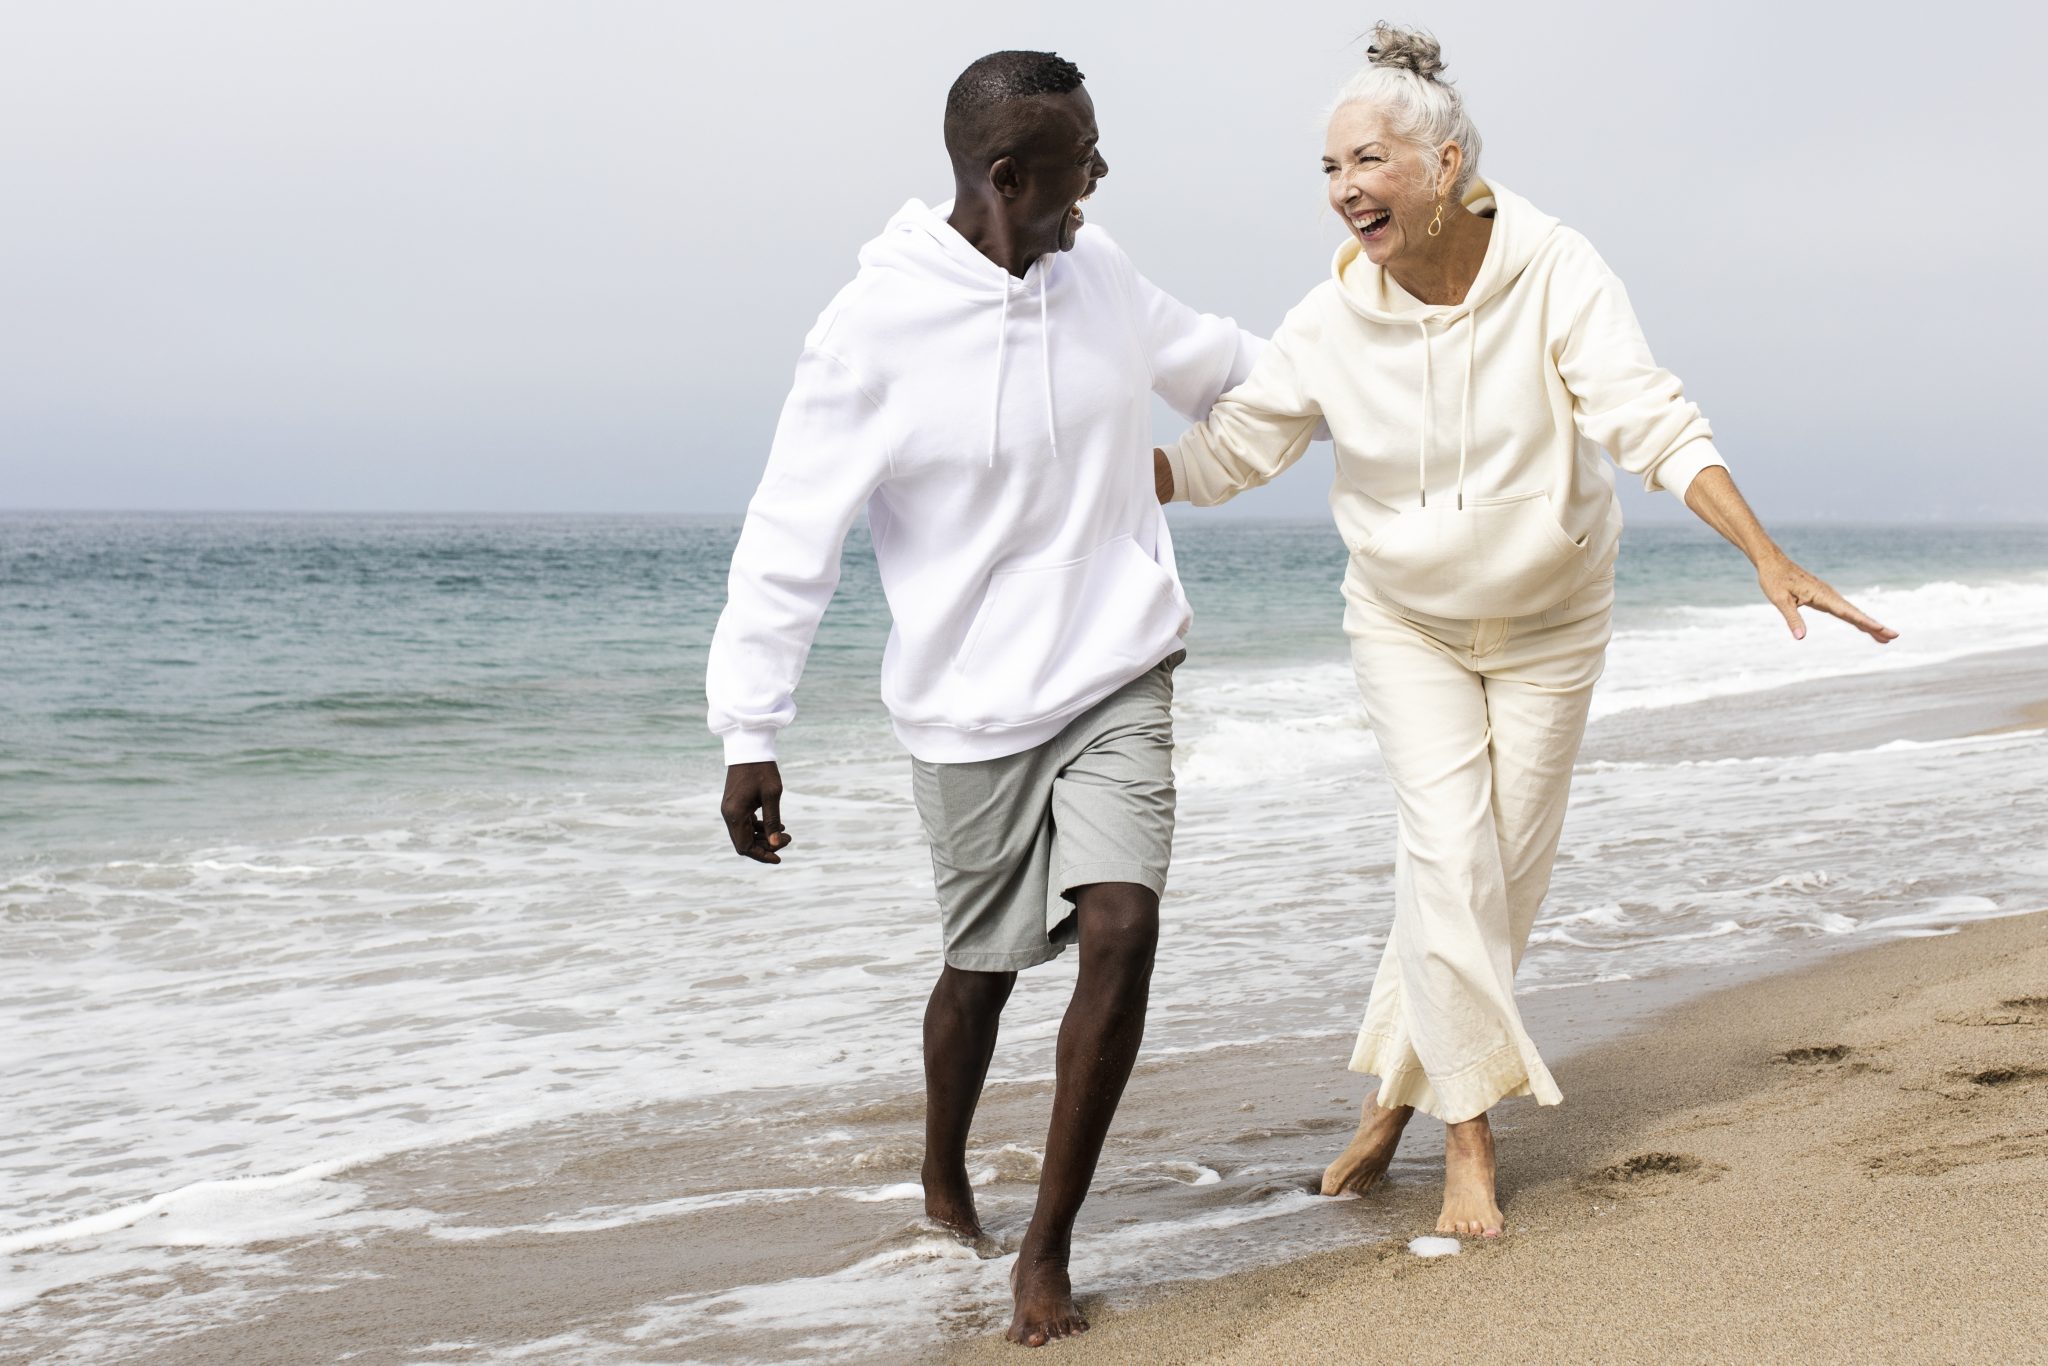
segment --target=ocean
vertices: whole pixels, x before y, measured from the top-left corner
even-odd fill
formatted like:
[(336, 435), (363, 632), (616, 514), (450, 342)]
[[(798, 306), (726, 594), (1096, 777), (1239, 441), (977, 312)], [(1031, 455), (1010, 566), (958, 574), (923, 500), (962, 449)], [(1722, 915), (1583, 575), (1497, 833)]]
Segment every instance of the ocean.
[[(733, 856), (717, 814), (721, 759), (703, 724), (702, 674), (737, 518), (3, 514), (0, 530), (0, 1349), (53, 1361), (138, 1361), (299, 1293), (329, 1293), (412, 1251), (547, 1245), (569, 1263), (619, 1229), (673, 1229), (673, 1262), (623, 1303), (543, 1331), (517, 1318), (419, 1360), (787, 1359), (938, 1342), (1003, 1322), (1003, 1261), (982, 1262), (917, 1222), (918, 1020), (939, 960), (929, 865), (876, 685), (887, 616), (868, 549), (856, 533), (783, 744), (788, 861), (764, 868)], [(1738, 554), (1701, 527), (1640, 525), (1624, 539), (1615, 633), (1550, 899), (1520, 976), (1533, 1021), (1624, 982), (1639, 1000), (1702, 970), (1759, 972), (1799, 955), (2048, 905), (2047, 527), (1778, 527), (1785, 547), (1904, 635), (1886, 649), (1810, 613), (1808, 641), (1792, 642)], [(1355, 696), (1340, 626), (1344, 550), (1329, 525), (1193, 517), (1174, 526), (1196, 622), (1175, 703), (1182, 813), (1145, 1054), (1082, 1225), (1076, 1281), (1117, 1294), (1166, 1277), (1211, 1275), (1375, 1234), (1368, 1201), (1320, 1201), (1303, 1184), (1341, 1141), (1362, 1091), (1342, 1067), (1390, 913), (1393, 807)], [(1054, 1038), (1073, 956), (1026, 976), (1007, 1015), (974, 1157), (992, 1230), (1012, 1243), (1029, 1211)]]

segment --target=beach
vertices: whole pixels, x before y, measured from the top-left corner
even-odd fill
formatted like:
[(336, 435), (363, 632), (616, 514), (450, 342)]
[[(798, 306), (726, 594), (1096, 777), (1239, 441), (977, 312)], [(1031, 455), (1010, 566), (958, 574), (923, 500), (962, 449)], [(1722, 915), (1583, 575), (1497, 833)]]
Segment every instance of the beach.
[[(1042, 1349), (1053, 1360), (1155, 1362), (1453, 1361), (1491, 1352), (1531, 1361), (2021, 1362), (2042, 1359), (2048, 1266), (2048, 911), (1862, 949), (1716, 990), (1644, 1018), (1638, 1002), (1608, 1002), (1578, 1028), (1609, 1037), (1567, 1053), (1555, 1068), (1569, 1102), (1549, 1110), (1513, 1100), (1496, 1111), (1509, 1235), (1495, 1242), (1466, 1239), (1458, 1256), (1419, 1258), (1405, 1244), (1434, 1225), (1437, 1163), (1405, 1152), (1390, 1183), (1364, 1197), (1317, 1202), (1361, 1232), (1357, 1243), (1288, 1263), (1201, 1281), (1082, 1296), (1092, 1332)], [(768, 1238), (757, 1221), (680, 1240), (672, 1222), (451, 1244), (426, 1237), (340, 1251), (301, 1295), (274, 1300), (252, 1318), (158, 1346), (150, 1361), (704, 1360), (703, 1347), (644, 1338), (618, 1354), (563, 1337), (564, 1325), (624, 1315), (667, 1297), (700, 1259), (734, 1259), (762, 1274), (821, 1265), (801, 1206)], [(1301, 1112), (1319, 1094), (1274, 1078), (1274, 1056), (1251, 1053), (1143, 1067), (1133, 1089), (1139, 1105), (1228, 1107), (1254, 1148), (1292, 1130), (1335, 1150), (1349, 1114)], [(981, 1330), (919, 1353), (878, 1341), (834, 1359), (996, 1362), (1028, 1359), (994, 1333), (1002, 1306), (960, 1304), (956, 1314)], [(519, 1173), (471, 1167), (461, 1205), (499, 1207), (519, 1199)], [(989, 1108), (995, 1123), (1027, 1125), (1047, 1096), (1034, 1086), (998, 1088)], [(642, 1133), (637, 1158), (591, 1159), (685, 1167), (685, 1156)], [(1312, 1163), (1274, 1177), (1274, 1194), (1314, 1180)], [(1426, 1120), (1407, 1142), (1435, 1159)], [(1125, 1126), (1111, 1152), (1137, 1138)], [(411, 1184), (401, 1168), (381, 1184)]]
[[(1713, 993), (1571, 1057), (1556, 1070), (1570, 1101), (1552, 1111), (1512, 1101), (1497, 1116), (1507, 1237), (1464, 1241), (1458, 1255), (1423, 1259), (1407, 1250), (1409, 1237), (1431, 1232), (1438, 1190), (1424, 1174), (1404, 1174), (1360, 1201), (1380, 1205), (1398, 1231), (1360, 1246), (1106, 1307), (1091, 1306), (1093, 1331), (1050, 1349), (1059, 1360), (1184, 1362), (1455, 1361), (1481, 1356), (1536, 1361), (2024, 1362), (2048, 1353), (2048, 913), (1973, 926), (1954, 935), (1878, 946)], [(989, 1339), (944, 1355), (951, 1362), (1017, 1360), (1015, 1347)]]
[[(718, 757), (693, 694), (736, 523), (704, 519), (18, 518), (0, 540), (6, 702), (22, 723), (0, 734), (1, 1009), (12, 1061), (0, 1080), (0, 1361), (892, 1361), (999, 1349), (1009, 1263), (1034, 1195), (1070, 956), (1024, 977), (1010, 1006), (968, 1155), (994, 1256), (960, 1246), (920, 1218), (918, 1015), (936, 967), (929, 861), (874, 688), (886, 608), (858, 544), (813, 656), (783, 764), (794, 853), (774, 870), (735, 860), (715, 821)], [(2042, 677), (2048, 676), (2048, 531), (1792, 528), (1787, 542), (1906, 636), (1883, 651), (1825, 622), (1795, 647), (1735, 556), (1701, 529), (1632, 529), (1611, 647), (1551, 889), (1517, 984), (1525, 1018), (1567, 1094), (1562, 1108), (1501, 1107), (1509, 1241), (1427, 1263), (1399, 1249), (1432, 1226), (1441, 1139), (1414, 1125), (1384, 1193), (1326, 1201), (1314, 1180), (1349, 1131), (1368, 1082), (1342, 1069), (1388, 923), (1394, 813), (1336, 627), (1343, 551), (1326, 524), (1194, 524), (1175, 532), (1198, 622), (1175, 702), (1180, 819), (1146, 1042), (1078, 1230), (1074, 1275), (1102, 1330), (1068, 1353), (1308, 1352), (1292, 1294), (1378, 1276), (1404, 1296), (1505, 1267), (1538, 1321), (1574, 1332), (1586, 1280), (1658, 1275), (1733, 1333), (1781, 1311), (1746, 1277), (1773, 1266), (1798, 1293), (1840, 1286), (1853, 1247), (1887, 1288), (1906, 1249), (1929, 1285), (1963, 1278), (2022, 1318), (2027, 1225), (1995, 1184), (2039, 1158), (2038, 1022), (1935, 1028), (1858, 1013), (1936, 982), (1979, 1014), (2048, 992), (2022, 952), (2048, 900)], [(1835, 1163), (1983, 1140), (2017, 1156), (1944, 1165), (1924, 1182), (1863, 1172), (1833, 1204)], [(1915, 1201), (1947, 1184), (1992, 1203), (1950, 1226)], [(1778, 1155), (1780, 1113), (1830, 1141)], [(1842, 1060), (1771, 1064), (1777, 1052), (1841, 1046)], [(1882, 1316), (1920, 1311), (1888, 1288)], [(1806, 1233), (1841, 1214), (1862, 1232)]]

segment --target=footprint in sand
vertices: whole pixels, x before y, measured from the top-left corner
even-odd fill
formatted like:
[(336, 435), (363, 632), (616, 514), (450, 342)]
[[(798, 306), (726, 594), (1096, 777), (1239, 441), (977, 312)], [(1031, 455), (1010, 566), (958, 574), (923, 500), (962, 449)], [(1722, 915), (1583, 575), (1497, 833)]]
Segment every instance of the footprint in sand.
[(1594, 1195), (1609, 1199), (1632, 1198), (1660, 1195), (1688, 1182), (1704, 1182), (1716, 1179), (1726, 1168), (1690, 1154), (1655, 1151), (1635, 1155), (1580, 1179), (1581, 1188)]
[(1943, 1023), (1975, 1027), (2048, 1027), (2048, 995), (2023, 995), (2002, 1000), (1995, 1006), (1980, 1010), (1942, 1014), (1935, 1017)]
[(1773, 1061), (1780, 1064), (1801, 1065), (1816, 1065), (1840, 1062), (1846, 1059), (1852, 1051), (1847, 1045), (1831, 1044), (1793, 1048), (1774, 1055)]
[(1863, 1169), (1873, 1177), (1925, 1178), (1939, 1176), (1952, 1170), (1994, 1166), (2002, 1163), (2036, 1160), (2048, 1153), (2048, 1129), (2018, 1132), (2002, 1132), (1959, 1141), (1933, 1144), (1876, 1153), (1863, 1158)]
[(2022, 1063), (1987, 1066), (1978, 1065), (1951, 1069), (1940, 1077), (1905, 1089), (1927, 1092), (1955, 1102), (1972, 1103), (1994, 1103), (2005, 1093), (2029, 1090), (2032, 1084), (2048, 1079), (2048, 1068)]
[(2012, 1066), (2008, 1067), (1996, 1067), (1969, 1073), (1956, 1074), (1962, 1079), (1982, 1087), (2006, 1087), (2048, 1078), (2048, 1069), (2029, 1066)]

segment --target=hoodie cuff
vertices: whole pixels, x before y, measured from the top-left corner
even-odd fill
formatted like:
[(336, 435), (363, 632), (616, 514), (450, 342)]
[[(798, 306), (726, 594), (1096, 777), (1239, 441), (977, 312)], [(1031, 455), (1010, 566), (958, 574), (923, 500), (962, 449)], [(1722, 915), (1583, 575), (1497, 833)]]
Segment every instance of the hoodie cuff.
[(1180, 442), (1176, 442), (1160, 447), (1165, 453), (1173, 481), (1173, 491), (1168, 503), (1191, 503), (1192, 501), (1185, 463), (1180, 448)]
[(1683, 502), (1693, 480), (1706, 468), (1718, 466), (1727, 468), (1710, 439), (1700, 438), (1683, 445), (1658, 466), (1655, 472), (1655, 487), (1665, 489)]
[(744, 729), (727, 732), (723, 737), (725, 761), (728, 767), (740, 764), (775, 761), (777, 728), (767, 727), (758, 729)]

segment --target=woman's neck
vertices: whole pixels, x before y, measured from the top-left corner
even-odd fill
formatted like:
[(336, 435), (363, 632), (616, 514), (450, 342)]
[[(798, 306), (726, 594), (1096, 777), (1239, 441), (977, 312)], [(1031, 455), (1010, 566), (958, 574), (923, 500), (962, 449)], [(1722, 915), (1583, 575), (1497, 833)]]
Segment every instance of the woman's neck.
[(1475, 215), (1459, 206), (1445, 211), (1442, 232), (1409, 259), (1390, 261), (1386, 268), (1396, 282), (1414, 298), (1433, 306), (1452, 306), (1463, 303), (1483, 264), (1493, 225), (1492, 220)]

